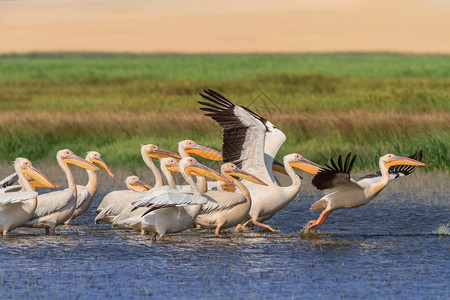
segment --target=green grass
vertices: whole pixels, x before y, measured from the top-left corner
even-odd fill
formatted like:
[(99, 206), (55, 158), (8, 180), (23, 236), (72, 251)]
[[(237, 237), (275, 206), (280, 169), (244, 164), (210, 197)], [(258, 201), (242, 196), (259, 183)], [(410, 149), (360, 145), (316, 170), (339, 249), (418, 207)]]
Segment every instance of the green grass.
[(139, 144), (153, 143), (172, 151), (176, 151), (176, 142), (187, 138), (220, 149), (221, 145), (221, 129), (209, 118), (200, 116), (198, 109), (199, 92), (206, 87), (218, 90), (239, 104), (248, 106), (271, 120), (287, 134), (287, 140), (277, 159), (288, 153), (297, 152), (322, 165), (332, 156), (353, 151), (360, 155), (355, 169), (377, 169), (377, 157), (389, 152), (401, 155), (410, 155), (419, 148), (424, 149), (427, 170), (450, 171), (450, 56), (440, 55), (352, 54), (232, 55), (143, 55), (121, 54), (28, 54), (28, 55), (0, 55), (0, 160), (11, 160), (18, 156), (28, 157), (34, 161), (53, 158), (58, 149), (68, 148), (81, 155), (89, 150), (98, 150), (111, 166), (136, 166), (142, 164), (139, 154)]
[(401, 111), (406, 112), (450, 110), (450, 98), (449, 94), (450, 78), (417, 78), (413, 77), (359, 78), (338, 77), (327, 75), (305, 75), (293, 74), (273, 75), (260, 75), (253, 79), (229, 80), (163, 79), (122, 78), (104, 79), (93, 78), (85, 79), (42, 79), (0, 80), (0, 101), (3, 110), (60, 111), (81, 111), (128, 110), (135, 111), (148, 110), (179, 110), (197, 107), (196, 103), (199, 99), (198, 93), (205, 88), (211, 88), (220, 91), (241, 104), (261, 110), (272, 110), (308, 112), (363, 109), (374, 111)]
[(193, 79), (227, 80), (236, 79), (255, 78), (260, 75), (285, 74), (324, 74), (342, 77), (450, 77), (450, 62), (448, 56), (442, 55), (409, 55), (387, 54), (269, 54), (223, 55), (164, 55), (150, 54), (146, 55), (124, 54), (93, 54), (62, 53), (54, 54), (0, 55), (0, 80), (45, 79), (121, 78)]

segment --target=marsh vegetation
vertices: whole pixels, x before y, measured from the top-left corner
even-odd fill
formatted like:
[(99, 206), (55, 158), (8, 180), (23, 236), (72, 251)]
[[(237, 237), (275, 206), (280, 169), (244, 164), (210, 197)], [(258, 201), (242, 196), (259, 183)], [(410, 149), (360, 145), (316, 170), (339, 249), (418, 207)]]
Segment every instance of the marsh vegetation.
[(27, 55), (5, 55), (0, 58), (0, 160), (7, 161), (21, 155), (33, 160), (52, 159), (58, 149), (67, 148), (79, 153), (97, 149), (112, 166), (138, 166), (140, 162), (138, 144), (154, 143), (170, 150), (175, 150), (176, 141), (188, 138), (216, 148), (221, 148), (221, 130), (213, 121), (204, 117), (198, 109), (199, 92), (206, 87), (218, 90), (239, 104), (248, 106), (266, 116), (287, 134), (287, 142), (280, 152), (279, 158), (288, 153), (297, 152), (320, 164), (327, 161), (331, 155), (352, 151), (361, 154), (356, 169), (376, 168), (377, 156), (390, 152), (408, 155), (420, 148), (424, 149), (428, 170), (448, 171), (450, 167), (450, 100), (448, 92), (450, 84), (450, 57), (429, 55), (351, 54), (239, 55), (148, 55), (66, 54), (31, 54)]

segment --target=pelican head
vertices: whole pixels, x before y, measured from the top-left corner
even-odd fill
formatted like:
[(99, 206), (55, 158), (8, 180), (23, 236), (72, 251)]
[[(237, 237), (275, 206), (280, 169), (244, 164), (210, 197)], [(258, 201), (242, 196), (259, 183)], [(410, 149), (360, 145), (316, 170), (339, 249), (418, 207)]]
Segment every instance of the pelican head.
[(138, 176), (132, 175), (134, 176), (128, 176), (125, 180), (125, 182), (128, 188), (131, 189), (133, 188), (131, 187), (143, 187), (147, 190), (151, 189), (152, 187), (152, 186), (140, 180)]
[(54, 188), (59, 187), (53, 183), (43, 174), (35, 168), (33, 167), (31, 162), (27, 159), (18, 157), (15, 161), (14, 164), (21, 173), (30, 178), (34, 181), (36, 186), (33, 185), (33, 187)]
[(105, 169), (110, 176), (114, 178), (115, 176), (109, 168), (101, 158), (100, 154), (98, 152), (94, 151), (90, 151), (87, 153), (86, 160), (93, 164), (96, 164)]
[(226, 178), (225, 176), (210, 168), (200, 163), (194, 158), (190, 157), (187, 157), (182, 159), (179, 163), (179, 168), (185, 171), (186, 174), (191, 175), (193, 175), (192, 174), (210, 178), (214, 180), (222, 181), (227, 183), (228, 184), (233, 186), (233, 184), (230, 179)]
[(424, 166), (426, 166), (425, 164), (419, 161), (409, 158), (393, 155), (395, 154), (387, 154), (381, 157), (380, 158), (380, 162), (384, 164), (387, 168), (390, 168), (391, 166), (400, 165)]
[(179, 167), (179, 165), (176, 159), (172, 158), (163, 158), (161, 159), (160, 160), (160, 164), (165, 166), (169, 171), (174, 172), (180, 172)]
[(74, 154), (71, 150), (67, 149), (64, 149), (57, 152), (57, 157), (58, 161), (60, 160), (65, 164), (72, 164), (84, 169), (94, 171), (99, 170), (99, 168), (82, 158)]
[(221, 166), (221, 169), (222, 173), (227, 173), (225, 174), (241, 178), (249, 181), (253, 183), (267, 186), (268, 185), (256, 177), (247, 172), (244, 171), (238, 168), (235, 164), (231, 163), (226, 163)]
[(303, 157), (302, 155), (294, 153), (295, 154), (290, 154), (285, 156), (284, 158), (284, 162), (289, 164), (290, 166), (304, 171), (313, 175), (316, 175), (322, 167), (321, 166), (310, 161)]
[(219, 161), (223, 161), (222, 155), (223, 154), (213, 149), (203, 146), (200, 145), (191, 140), (185, 140), (180, 142), (179, 143), (179, 148), (181, 147), (188, 154), (194, 154), (200, 156), (209, 160)]
[(171, 157), (177, 159), (181, 159), (181, 156), (172, 152), (159, 148), (157, 145), (152, 144), (148, 144), (146, 145), (142, 145), (141, 148), (141, 153), (143, 156), (146, 155), (151, 158), (162, 159), (160, 158)]

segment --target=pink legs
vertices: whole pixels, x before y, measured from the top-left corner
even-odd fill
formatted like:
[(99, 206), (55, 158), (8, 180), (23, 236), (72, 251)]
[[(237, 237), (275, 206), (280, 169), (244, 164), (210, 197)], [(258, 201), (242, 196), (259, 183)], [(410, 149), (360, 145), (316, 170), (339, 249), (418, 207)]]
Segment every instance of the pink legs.
[(316, 220), (312, 220), (308, 223), (310, 224), (306, 231), (307, 232), (311, 231), (312, 229), (324, 223), (328, 216), (331, 212), (332, 211), (323, 210), (318, 219)]
[(252, 220), (253, 224), (257, 226), (262, 227), (266, 229), (271, 231), (272, 232), (279, 232), (279, 230), (276, 230), (274, 229), (269, 225), (261, 223), (255, 220)]
[(221, 227), (217, 226), (215, 230), (215, 235), (220, 235), (220, 233)]

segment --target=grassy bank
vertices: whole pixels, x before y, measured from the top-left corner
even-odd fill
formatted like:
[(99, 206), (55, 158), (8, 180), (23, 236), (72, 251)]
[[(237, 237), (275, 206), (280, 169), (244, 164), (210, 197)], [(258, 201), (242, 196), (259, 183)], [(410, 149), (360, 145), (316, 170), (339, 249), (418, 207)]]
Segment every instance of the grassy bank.
[(199, 92), (206, 87), (220, 91), (238, 103), (249, 107), (265, 116), (286, 133), (288, 139), (279, 156), (295, 151), (319, 163), (324, 163), (332, 156), (350, 151), (360, 154), (356, 169), (375, 169), (379, 155), (391, 152), (407, 156), (419, 148), (424, 149), (428, 170), (450, 170), (450, 56), (371, 54), (303, 54), (281, 55), (133, 55), (79, 54), (31, 54), (0, 56), (0, 160), (6, 161), (22, 155), (33, 160), (52, 159), (58, 149), (69, 148), (81, 154), (89, 150), (99, 150), (110, 165), (134, 168), (142, 163), (139, 154), (139, 144), (153, 143), (174, 151), (176, 141), (188, 138), (216, 148), (221, 148), (221, 129), (198, 110)]

